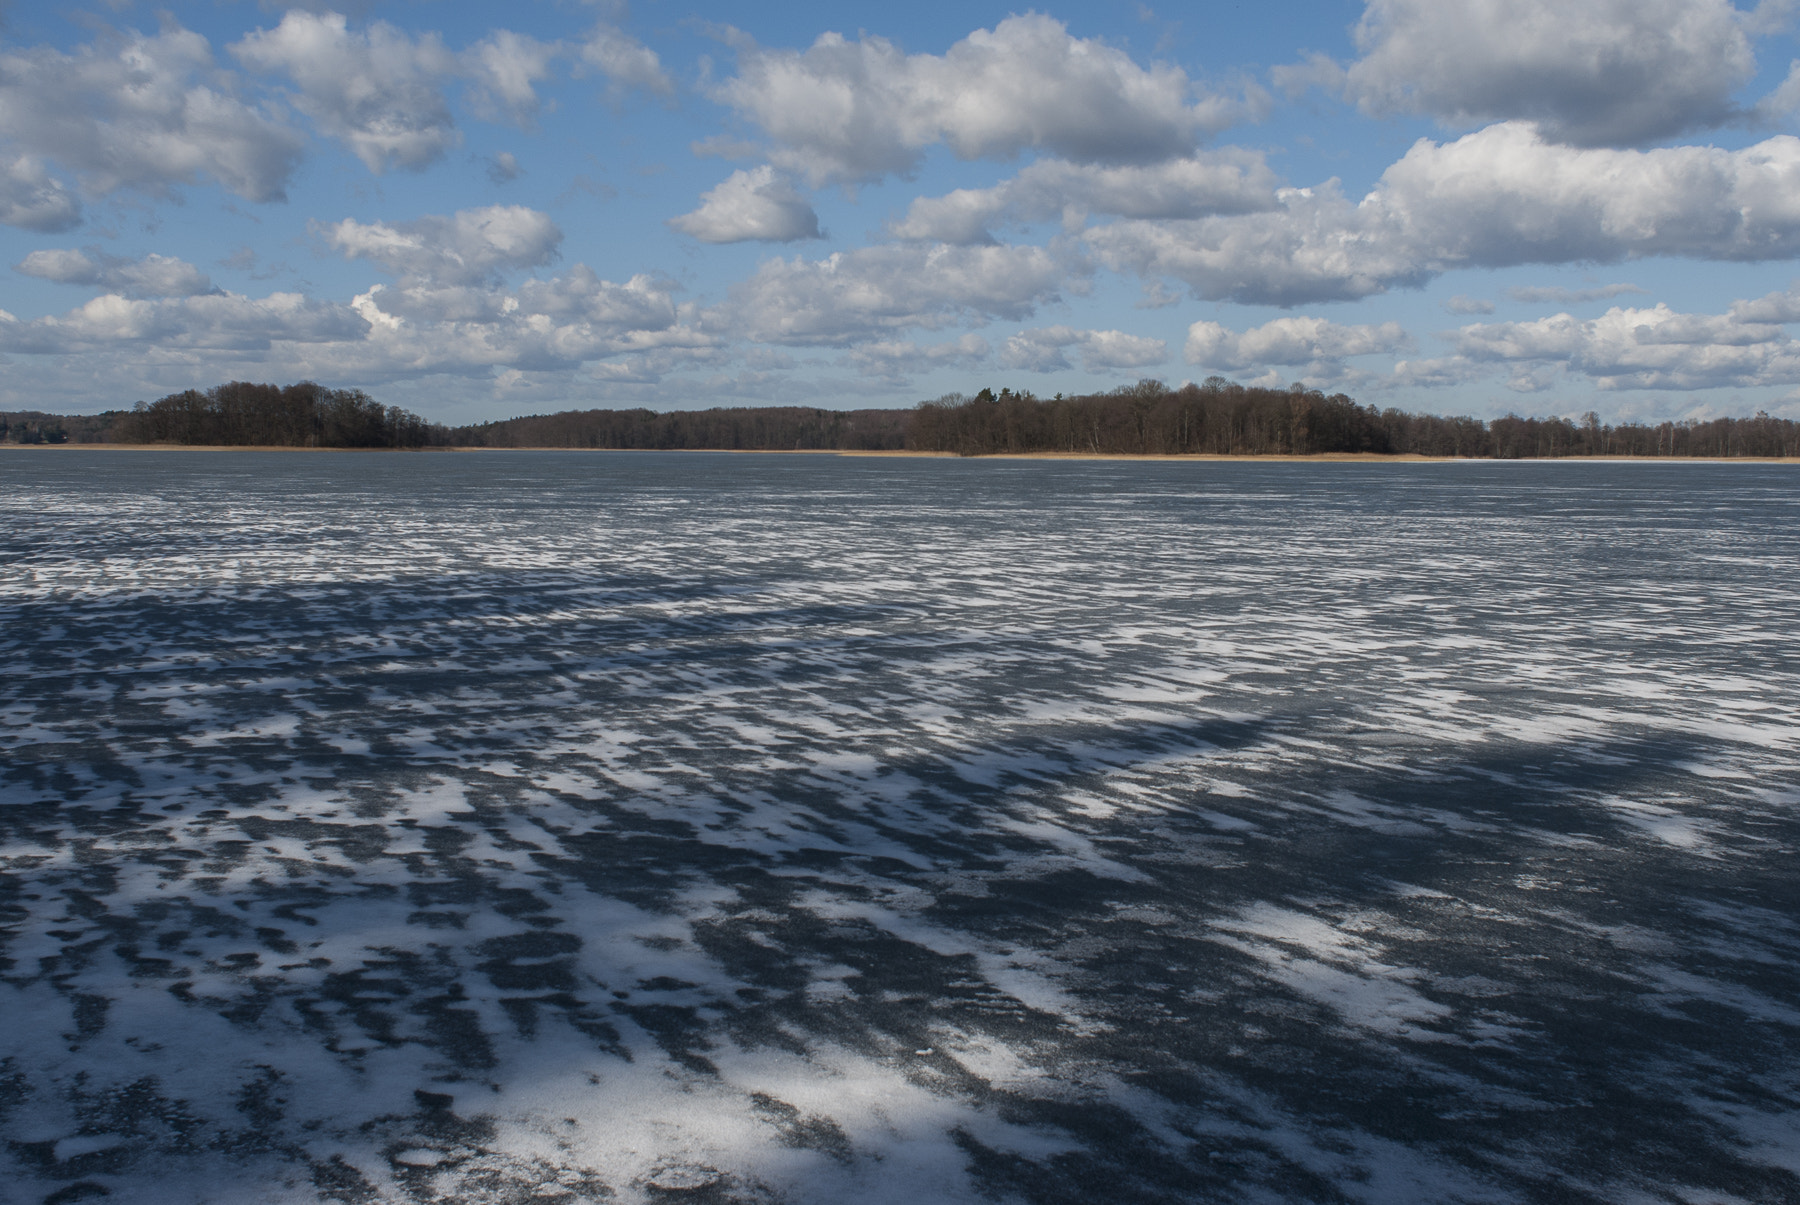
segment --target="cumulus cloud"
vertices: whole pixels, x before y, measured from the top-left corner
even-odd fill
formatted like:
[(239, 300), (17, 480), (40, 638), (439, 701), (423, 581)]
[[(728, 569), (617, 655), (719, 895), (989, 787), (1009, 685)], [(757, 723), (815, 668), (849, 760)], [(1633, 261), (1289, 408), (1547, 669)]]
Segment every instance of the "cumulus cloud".
[(1597, 319), (1581, 320), (1564, 313), (1531, 321), (1468, 325), (1451, 335), (1456, 355), (1467, 362), (1503, 362), (1533, 380), (1532, 371), (1561, 369), (1587, 376), (1602, 390), (1635, 389), (1688, 390), (1727, 386), (1746, 387), (1800, 382), (1800, 352), (1782, 324), (1800, 319), (1800, 298), (1791, 292), (1739, 303), (1724, 315), (1682, 314), (1661, 303), (1650, 309), (1614, 307)]
[(494, 184), (503, 184), (519, 178), (525, 172), (512, 152), (501, 151), (485, 160), (487, 176)]
[(517, 292), (518, 313), (547, 316), (559, 322), (579, 321), (615, 331), (627, 330), (662, 331), (674, 327), (679, 319), (673, 296), (677, 286), (666, 278), (640, 273), (621, 285), (604, 280), (585, 265), (577, 265), (568, 274), (541, 281), (526, 281)]
[(470, 101), (477, 114), (488, 120), (504, 117), (521, 126), (529, 125), (541, 105), (535, 87), (551, 75), (550, 63), (563, 50), (559, 44), (543, 42), (511, 31), (500, 30), (470, 47), (460, 56), (463, 73), (471, 82)]
[(1186, 283), (1194, 294), (1207, 299), (1290, 306), (1320, 301), (1357, 299), (1398, 286), (1423, 284), (1435, 272), (1432, 263), (1420, 261), (1417, 249), (1368, 201), (1361, 208), (1345, 200), (1332, 182), (1315, 189), (1284, 189), (1278, 194), (1279, 208), (1266, 214), (1181, 221), (1126, 220), (1087, 230), (1085, 240), (1105, 266), (1147, 277), (1171, 277)]
[(216, 69), (209, 42), (199, 34), (172, 25), (153, 37), (127, 31), (67, 54), (45, 46), (0, 54), (0, 134), (27, 154), (11, 162), (0, 185), (0, 219), (32, 229), (66, 229), (77, 221), (75, 202), (40, 166), (50, 160), (75, 173), (89, 194), (104, 195), (126, 188), (163, 196), (174, 186), (208, 179), (256, 202), (281, 199), (304, 146), (303, 136), (270, 115), (239, 100), (226, 89), (230, 80)]
[(972, 368), (986, 361), (993, 352), (987, 340), (973, 334), (965, 334), (956, 339), (934, 344), (919, 344), (907, 341), (875, 340), (861, 344), (851, 351), (846, 359), (862, 374), (899, 383), (922, 371), (948, 366)]
[(1502, 123), (1444, 144), (1421, 139), (1359, 203), (1343, 198), (1334, 181), (1319, 188), (1279, 191), (1276, 210), (1182, 221), (1125, 220), (1087, 231), (1085, 237), (1105, 265), (1118, 269), (1182, 280), (1200, 297), (1279, 305), (1361, 298), (1393, 287), (1416, 286), (1451, 268), (1615, 261), (1655, 255), (1750, 262), (1800, 255), (1800, 139), (1783, 135), (1734, 152), (1700, 145), (1642, 151), (1575, 148), (1546, 142), (1529, 123)]
[[(608, 388), (609, 392), (621, 386), (659, 384), (669, 372), (716, 366), (730, 361), (730, 354), (711, 346), (679, 346), (623, 355), (588, 365), (584, 374), (588, 381)], [(748, 371), (732, 376), (713, 372), (705, 381), (689, 383), (686, 391), (675, 395), (675, 400), (690, 402), (696, 393), (712, 398), (753, 392), (763, 397), (780, 396), (784, 382), (792, 388), (796, 383), (779, 373)], [(640, 397), (655, 397), (654, 393), (638, 392)], [(792, 404), (792, 394), (788, 394), (786, 404)]]
[(51, 177), (40, 161), (28, 156), (21, 156), (8, 161), (0, 160), (0, 223), (43, 233), (62, 232), (80, 224), (81, 208), (78, 200), (62, 183)]
[(1279, 318), (1241, 333), (1210, 321), (1197, 321), (1190, 326), (1183, 352), (1188, 363), (1218, 369), (1239, 369), (1255, 367), (1332, 364), (1353, 356), (1390, 353), (1411, 348), (1412, 340), (1398, 323), (1347, 325), (1312, 316)]
[(1142, 69), (1123, 52), (1094, 39), (1074, 38), (1062, 23), (1042, 14), (1009, 17), (990, 30), (977, 30), (941, 55), (906, 54), (888, 40), (869, 36), (853, 42), (836, 33), (823, 34), (805, 51), (761, 49), (740, 39), (738, 75), (717, 87), (715, 95), (764, 129), (775, 144), (770, 157), (781, 167), (804, 173), (815, 186), (828, 181), (866, 181), (913, 169), (927, 146), (944, 143), (960, 158), (1008, 158), (1030, 148), (1080, 162), (1152, 162), (1189, 153), (1197, 136), (1223, 128), (1243, 116), (1246, 104), (1212, 96), (1192, 104), (1193, 85), (1181, 69), (1161, 64)]
[(1021, 331), (1007, 338), (1000, 351), (1000, 362), (1003, 367), (1043, 373), (1069, 370), (1073, 367), (1066, 354), (1072, 350), (1078, 352), (1086, 370), (1133, 369), (1163, 364), (1167, 357), (1167, 343), (1162, 340), (1131, 335), (1117, 330), (1086, 330), (1060, 326)]
[(352, 31), (342, 13), (291, 9), (274, 30), (256, 30), (230, 48), (247, 67), (286, 74), (295, 84), (294, 103), (327, 135), (343, 142), (370, 170), (379, 174), (395, 168), (420, 170), (436, 162), (460, 140), (444, 91), (454, 80), (466, 81), (468, 102), (480, 118), (530, 126), (542, 106), (537, 87), (552, 77), (554, 61), (572, 54), (578, 59), (577, 72), (594, 69), (608, 77), (609, 96), (616, 101), (633, 88), (668, 97), (674, 89), (655, 52), (615, 27), (601, 22), (580, 45), (537, 39), (508, 30), (497, 30), (459, 53), (452, 53), (435, 32), (413, 36), (384, 21), (371, 22), (362, 32)]
[[(1484, 0), (1480, 3), (1446, 3), (1441, 0), (1370, 0), (1354, 34), (1362, 56), (1343, 73), (1344, 94), (1370, 114), (1423, 113), (1458, 126), (1521, 118), (1539, 123), (1549, 139), (1581, 146), (1640, 144), (1723, 123), (1734, 115), (1732, 93), (1751, 79), (1756, 66), (1742, 15), (1726, 0), (1589, 0), (1575, 5), (1555, 0)], [(1323, 65), (1315, 61), (1307, 67), (1322, 82), (1329, 82)]]
[(1430, 389), (1453, 388), (1492, 375), (1492, 366), (1476, 364), (1460, 355), (1421, 360), (1398, 360), (1385, 382), (1391, 386)]
[(153, 253), (135, 261), (94, 251), (87, 252), (71, 249), (47, 249), (30, 252), (14, 269), (21, 273), (54, 282), (97, 287), (129, 298), (180, 297), (209, 293), (212, 288), (209, 278), (193, 265), (182, 260)]
[(632, 88), (666, 97), (674, 94), (674, 85), (665, 72), (656, 53), (615, 26), (602, 22), (591, 31), (579, 50), (580, 61), (605, 73), (609, 82), (609, 95), (616, 103)]
[(670, 220), (668, 225), (703, 242), (719, 244), (751, 240), (785, 242), (821, 237), (817, 216), (808, 202), (767, 164), (750, 171), (737, 170), (729, 178), (702, 196), (702, 204), (696, 211)]
[(1791, 291), (1770, 293), (1761, 298), (1735, 301), (1728, 311), (1735, 321), (1752, 324), (1784, 324), (1800, 322), (1800, 289)]
[(563, 276), (526, 282), (514, 291), (481, 286), (422, 283), (395, 288), (378, 285), (355, 299), (353, 306), (369, 325), (368, 346), (362, 358), (381, 372), (465, 372), (496, 368), (562, 372), (584, 363), (618, 355), (715, 347), (718, 340), (687, 323), (672, 297), (675, 285), (663, 278), (640, 274), (621, 284), (604, 280), (582, 264)]
[(350, 307), (316, 301), (294, 293), (277, 293), (261, 299), (217, 292), (199, 296), (145, 300), (107, 293), (66, 314), (24, 322), (0, 310), (0, 350), (36, 354), (69, 354), (149, 344), (162, 351), (206, 350), (239, 352), (268, 350), (275, 342), (326, 343), (360, 339), (368, 326)]
[(1734, 152), (1708, 146), (1682, 146), (1645, 151), (1585, 150), (1548, 144), (1527, 125), (1507, 122), (1440, 146), (1423, 140), (1384, 173), (1371, 207), (1448, 262), (1485, 265), (1618, 259), (1647, 255), (1675, 255), (1749, 261), (1790, 256), (1800, 249), (1800, 141), (1783, 135)]
[(897, 238), (958, 243), (992, 242), (991, 228), (1002, 222), (1032, 222), (1058, 219), (1078, 228), (1090, 213), (1145, 219), (1191, 219), (1213, 214), (1247, 213), (1275, 208), (1278, 181), (1260, 153), (1230, 149), (1145, 165), (1109, 166), (1049, 159), (1030, 164), (1011, 179), (987, 190), (959, 189), (944, 196), (914, 199), (905, 216), (890, 225), (889, 232)]
[(1779, 120), (1790, 116), (1800, 109), (1800, 59), (1790, 63), (1789, 71), (1783, 82), (1757, 105), (1758, 114), (1766, 120)]
[(545, 213), (525, 207), (497, 205), (461, 211), (449, 216), (432, 215), (401, 223), (362, 223), (347, 218), (320, 230), (326, 242), (349, 258), (371, 259), (408, 286), (426, 282), (451, 285), (487, 281), (504, 272), (539, 267), (554, 258), (563, 233)]
[(1758, 0), (1754, 8), (1740, 15), (1747, 32), (1756, 38), (1787, 32), (1793, 25), (1800, 6), (1795, 0)]
[(259, 70), (285, 73), (296, 84), (295, 104), (328, 135), (342, 141), (372, 172), (381, 173), (395, 167), (419, 170), (440, 159), (459, 137), (443, 94), (443, 83), (459, 74), (460, 65), (434, 32), (415, 38), (386, 22), (372, 22), (364, 33), (350, 32), (344, 15), (289, 10), (275, 30), (255, 30), (230, 48), (242, 63)]
[(180, 364), (185, 375), (227, 376), (253, 371), (377, 381), (443, 373), (478, 376), (496, 372), (559, 372), (622, 357), (638, 365), (670, 366), (717, 356), (718, 338), (696, 328), (694, 314), (673, 302), (674, 283), (647, 274), (612, 283), (579, 265), (564, 276), (527, 282), (515, 291), (480, 285), (376, 286), (347, 304), (319, 301), (289, 292), (257, 298), (222, 292), (184, 298), (132, 299), (111, 292), (65, 314), (24, 322), (0, 310), (0, 351), (43, 356), (82, 355), (87, 363)]
[(938, 329), (958, 319), (1020, 318), (1056, 296), (1065, 269), (1046, 249), (1033, 246), (932, 246), (886, 245), (836, 253), (823, 260), (779, 259), (764, 263), (754, 276), (735, 287), (719, 318), (738, 332), (766, 343), (840, 345), (907, 328)]

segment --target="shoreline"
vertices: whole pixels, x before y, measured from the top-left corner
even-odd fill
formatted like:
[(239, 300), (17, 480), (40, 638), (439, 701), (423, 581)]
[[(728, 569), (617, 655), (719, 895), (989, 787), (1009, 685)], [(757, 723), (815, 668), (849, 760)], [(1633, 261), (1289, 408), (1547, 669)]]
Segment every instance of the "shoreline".
[(1027, 460), (1310, 463), (1631, 463), (1800, 464), (1800, 457), (1652, 457), (1613, 455), (1504, 458), (1368, 453), (1260, 454), (1047, 452), (1006, 452), (964, 457), (952, 452), (900, 450), (824, 449), (655, 449), (581, 448), (545, 446), (513, 447), (461, 446), (413, 448), (331, 448), (283, 445), (195, 445), (115, 443), (0, 444), (0, 451), (36, 452), (97, 451), (158, 452), (419, 453), (595, 452), (656, 454), (679, 453), (724, 453), (736, 455), (795, 455), (864, 458), (924, 458), (978, 460)]

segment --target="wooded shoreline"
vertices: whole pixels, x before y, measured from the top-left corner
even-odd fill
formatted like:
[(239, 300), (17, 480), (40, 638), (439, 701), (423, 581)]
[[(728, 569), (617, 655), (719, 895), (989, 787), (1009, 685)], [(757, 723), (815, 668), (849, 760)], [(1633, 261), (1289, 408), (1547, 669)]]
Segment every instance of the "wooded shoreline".
[(308, 381), (286, 386), (233, 382), (204, 391), (192, 390), (96, 416), (62, 416), (33, 412), (0, 413), (0, 447), (35, 446), (229, 448), (317, 450), (697, 450), (1093, 458), (1235, 458), (1586, 459), (1792, 459), (1800, 456), (1800, 421), (1766, 415), (1671, 422), (1602, 424), (1596, 414), (1548, 418), (1440, 416), (1360, 405), (1346, 395), (1244, 386), (1217, 377), (1176, 389), (1148, 380), (1099, 394), (1044, 399), (1006, 389), (947, 395), (908, 409), (835, 410), (794, 405), (657, 412), (646, 409), (567, 411), (450, 428), (377, 401), (359, 390), (333, 390)]
[[(484, 453), (634, 453), (653, 454), (724, 453), (734, 455), (785, 455), (860, 458), (1172, 462), (1177, 463), (1236, 462), (1378, 464), (1408, 463), (1421, 464), (1466, 463), (1496, 458), (1430, 456), (1414, 453), (1339, 453), (1277, 454), (1030, 452), (963, 455), (954, 452), (887, 450), (698, 448), (662, 449), (578, 448), (549, 446), (488, 447), (484, 446), (436, 446), (416, 448), (331, 448), (285, 445), (193, 445), (170, 443), (138, 443), (30, 444), (0, 443), (0, 451), (118, 451), (135, 453), (188, 452), (455, 454)], [(1552, 460), (1557, 463), (1718, 464), (1786, 464), (1800, 466), (1800, 457), (1732, 456), (1728, 457), (1603, 455), (1512, 458), (1510, 462)]]

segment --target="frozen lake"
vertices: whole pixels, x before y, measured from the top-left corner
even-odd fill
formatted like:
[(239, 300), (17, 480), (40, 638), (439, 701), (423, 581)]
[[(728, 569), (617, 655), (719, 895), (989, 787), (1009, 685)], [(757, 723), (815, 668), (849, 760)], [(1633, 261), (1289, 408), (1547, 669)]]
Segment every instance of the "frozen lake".
[(222, 1202), (1794, 1202), (1800, 1178), (1800, 469), (1782, 465), (985, 462), (707, 454), (232, 454), (59, 451), (0, 458), (0, 855), (0, 1181), (17, 1201)]

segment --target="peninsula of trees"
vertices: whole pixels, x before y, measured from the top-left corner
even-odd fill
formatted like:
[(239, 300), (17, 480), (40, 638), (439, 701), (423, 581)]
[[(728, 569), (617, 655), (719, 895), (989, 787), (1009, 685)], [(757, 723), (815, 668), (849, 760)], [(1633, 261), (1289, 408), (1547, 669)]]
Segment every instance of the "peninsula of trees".
[(0, 413), (0, 441), (19, 443), (120, 443), (351, 448), (485, 447), (674, 450), (751, 450), (926, 451), (969, 456), (1032, 453), (1139, 455), (1296, 455), (1365, 453), (1513, 459), (1579, 456), (1695, 457), (1800, 457), (1800, 423), (1759, 413), (1753, 417), (1607, 425), (1591, 412), (1580, 419), (1442, 417), (1360, 405), (1342, 393), (1246, 386), (1214, 377), (1174, 389), (1151, 379), (1098, 394), (1044, 399), (1007, 388), (946, 396), (906, 409), (837, 410), (791, 406), (719, 408), (658, 413), (647, 409), (570, 411), (449, 428), (382, 404), (358, 389), (329, 389), (311, 382), (282, 386), (232, 382), (203, 391), (189, 390), (98, 416), (61, 416), (32, 412)]
[(309, 381), (286, 386), (231, 382), (205, 391), (189, 390), (138, 406), (115, 421), (112, 437), (119, 442), (343, 448), (418, 448), (438, 442), (440, 428), (398, 407), (386, 407), (358, 389), (329, 389)]

